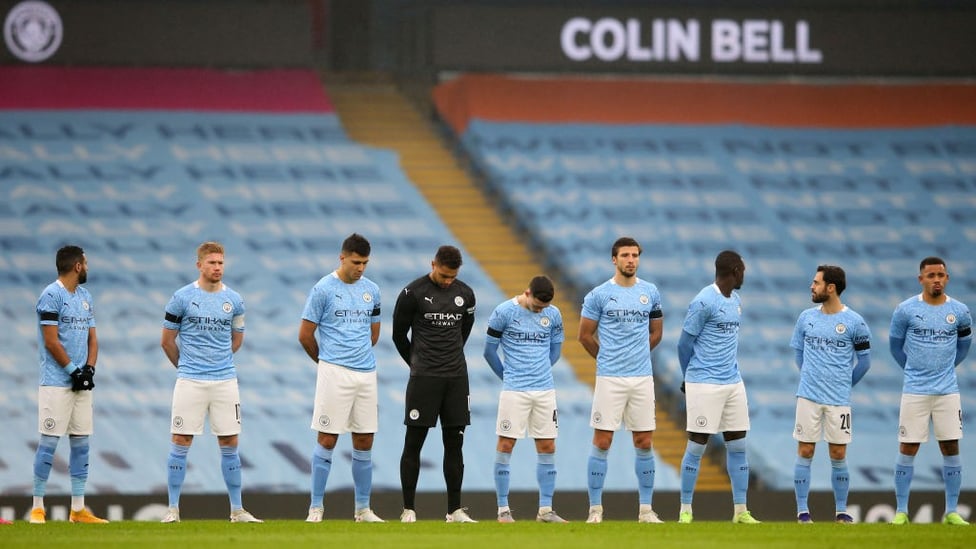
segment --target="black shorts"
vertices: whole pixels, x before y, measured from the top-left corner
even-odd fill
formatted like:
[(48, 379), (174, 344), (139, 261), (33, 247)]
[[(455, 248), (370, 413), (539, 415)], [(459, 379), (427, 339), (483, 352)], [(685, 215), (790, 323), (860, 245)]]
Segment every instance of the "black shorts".
[(410, 376), (406, 391), (404, 424), (408, 426), (435, 427), (439, 416), (441, 425), (450, 427), (470, 425), (470, 406), (469, 381), (467, 376), (451, 377)]

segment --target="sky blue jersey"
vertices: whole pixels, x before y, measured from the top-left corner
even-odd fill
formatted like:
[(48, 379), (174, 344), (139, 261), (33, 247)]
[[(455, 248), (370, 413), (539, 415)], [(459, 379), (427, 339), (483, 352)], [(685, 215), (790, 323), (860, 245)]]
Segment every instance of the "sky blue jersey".
[(236, 378), (232, 347), (232, 332), (243, 332), (245, 308), (243, 299), (237, 292), (222, 284), (218, 292), (207, 292), (199, 287), (198, 281), (178, 289), (166, 306), (163, 328), (178, 331), (177, 341), (179, 352), (178, 377), (199, 380), (223, 380)]
[(597, 334), (599, 350), (596, 362), (598, 376), (619, 377), (652, 376), (652, 366), (649, 337), (651, 320), (663, 318), (662, 299), (656, 285), (638, 278), (632, 287), (621, 287), (611, 279), (590, 291), (584, 298), (582, 316), (598, 323)]
[(955, 368), (957, 342), (960, 332), (971, 338), (972, 317), (966, 305), (947, 296), (946, 302), (938, 306), (927, 304), (920, 294), (901, 302), (894, 311), (889, 334), (891, 338), (899, 338), (905, 341), (903, 349), (907, 357), (904, 369), (903, 392), (908, 394), (931, 395), (941, 395), (959, 392)]
[(853, 371), (856, 363), (856, 355), (870, 353), (870, 330), (861, 315), (845, 306), (841, 311), (834, 314), (825, 314), (820, 305), (805, 310), (799, 315), (790, 344), (793, 349), (802, 352), (802, 365), (797, 396), (825, 405), (850, 406)]
[(689, 304), (682, 330), (695, 337), (694, 349), (685, 373), (685, 381), (694, 383), (731, 384), (741, 381), (737, 360), (738, 335), (741, 316), (741, 301), (738, 293), (733, 290), (730, 297), (726, 298), (714, 283), (703, 288)]
[(61, 365), (57, 363), (45, 347), (41, 326), (50, 325), (58, 326), (58, 338), (72, 363), (82, 368), (88, 361), (88, 342), (89, 330), (96, 327), (92, 297), (84, 286), (77, 286), (74, 293), (68, 291), (59, 279), (45, 287), (40, 295), (36, 307), (39, 321), (38, 328), (38, 343), (41, 386), (71, 387), (72, 383), (70, 376)]
[(488, 336), (499, 338), (503, 356), (503, 389), (513, 391), (536, 391), (554, 389), (554, 383), (550, 358), (550, 351), (552, 343), (562, 343), (564, 339), (563, 321), (559, 309), (553, 305), (548, 305), (537, 314), (520, 305), (517, 296), (498, 305), (492, 313), (488, 322)]
[(373, 371), (376, 367), (371, 334), (372, 324), (380, 322), (381, 303), (379, 287), (365, 276), (350, 284), (344, 282), (333, 272), (318, 281), (310, 291), (301, 318), (317, 324), (316, 334), (319, 350), (318, 359), (333, 364), (360, 371)]

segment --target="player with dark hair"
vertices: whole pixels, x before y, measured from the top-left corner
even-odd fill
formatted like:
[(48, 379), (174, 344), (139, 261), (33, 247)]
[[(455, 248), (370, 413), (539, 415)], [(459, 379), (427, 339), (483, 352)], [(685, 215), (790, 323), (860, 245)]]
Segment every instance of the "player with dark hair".
[(793, 437), (799, 443), (794, 473), (794, 483), (797, 506), (797, 522), (812, 523), (808, 502), (812, 462), (816, 444), (822, 438), (827, 441), (832, 472), (831, 481), (835, 503), (835, 523), (853, 524), (853, 517), (846, 511), (849, 488), (849, 472), (846, 460), (846, 449), (852, 438), (851, 390), (870, 368), (870, 330), (861, 315), (844, 305), (840, 297), (846, 287), (846, 274), (840, 266), (820, 265), (810, 286), (812, 302), (819, 305), (805, 310), (799, 315), (790, 343), (795, 352), (796, 365), (800, 371), (800, 380), (797, 392), (796, 419)]
[(216, 436), (221, 455), (221, 470), (228, 490), (231, 522), (263, 522), (244, 509), (242, 503), (242, 475), (238, 444), (241, 427), (241, 410), (236, 368), (232, 357), (243, 343), (245, 324), (245, 305), (240, 294), (223, 284), (224, 247), (216, 242), (205, 242), (197, 248), (198, 280), (176, 291), (166, 306), (161, 337), (161, 349), (178, 372), (173, 394), (171, 425), (172, 442), (167, 462), (168, 474), (167, 478), (169, 508), (161, 523), (180, 522), (179, 499), (186, 473), (188, 452), (194, 437), (203, 433), (205, 416), (209, 416), (211, 432)]
[[(500, 395), (496, 425), (497, 443), (494, 470), (499, 522), (515, 522), (508, 502), (511, 455), (517, 440), (527, 434), (535, 440), (537, 455), (536, 475), (539, 485), (539, 508), (535, 519), (540, 522), (559, 523), (567, 522), (556, 514), (552, 507), (556, 478), (555, 445), (558, 429), (556, 399), (552, 369), (559, 358), (564, 337), (561, 313), (551, 302), (554, 296), (554, 285), (547, 276), (535, 276), (523, 293), (498, 305), (489, 319), (484, 356), (492, 370), (503, 382), (503, 389)], [(499, 346), (503, 350), (504, 360), (498, 357)]]
[(945, 487), (945, 514), (942, 523), (952, 525), (968, 525), (957, 509), (961, 485), (962, 466), (959, 441), (963, 437), (961, 400), (955, 369), (967, 356), (972, 342), (972, 318), (969, 307), (944, 293), (949, 279), (945, 261), (938, 257), (926, 257), (920, 262), (918, 279), (923, 292), (900, 303), (894, 311), (889, 332), (890, 352), (905, 374), (899, 421), (899, 449), (895, 469), (896, 513), (891, 523), (899, 525), (909, 524), (908, 504), (915, 457), (921, 444), (928, 440), (930, 420), (943, 457), (942, 475)]
[(82, 285), (87, 282), (88, 264), (83, 249), (77, 246), (64, 246), (56, 253), (57, 280), (47, 286), (40, 295), (36, 308), (38, 319), (38, 343), (40, 359), (40, 383), (38, 395), (38, 425), (40, 436), (33, 468), (33, 502), (29, 522), (35, 524), (46, 523), (44, 501), (45, 489), (53, 465), (55, 451), (61, 436), (68, 434), (70, 450), (68, 470), (71, 478), (71, 509), (68, 521), (79, 523), (108, 523), (105, 519), (98, 518), (85, 507), (84, 496), (88, 476), (90, 447), (89, 437), (93, 431), (93, 396), (95, 368), (99, 352), (92, 296)]
[(732, 485), (733, 505), (733, 524), (758, 524), (746, 506), (749, 475), (745, 437), (750, 427), (747, 398), (737, 361), (738, 336), (741, 317), (741, 302), (738, 292), (744, 281), (745, 265), (740, 255), (731, 249), (719, 253), (715, 260), (715, 278), (713, 283), (703, 288), (689, 304), (678, 345), (679, 362), (685, 379), (681, 386), (686, 395), (686, 427), (689, 439), (682, 462), (679, 523), (691, 523), (693, 519), (692, 502), (701, 459), (711, 435), (722, 431), (726, 446), (726, 464)]
[(639, 505), (638, 522), (657, 523), (663, 522), (652, 509), (655, 466), (652, 441), (656, 423), (651, 351), (660, 343), (663, 333), (663, 315), (661, 294), (655, 285), (636, 276), (642, 250), (636, 239), (621, 236), (612, 246), (611, 259), (615, 269), (613, 277), (589, 292), (583, 300), (578, 339), (586, 351), (596, 359), (596, 375), (590, 425), (594, 430), (591, 452), (587, 463), (589, 508), (587, 523), (600, 523), (603, 519), (602, 495), (607, 469), (607, 457), (615, 432), (622, 425), (631, 432), (635, 449), (635, 472), (637, 476)]
[(371, 451), (378, 424), (378, 395), (376, 365), (373, 349), (379, 338), (381, 301), (378, 285), (363, 276), (369, 260), (371, 248), (367, 239), (355, 232), (342, 242), (338, 268), (318, 281), (309, 293), (302, 316), (298, 339), (307, 354), (317, 365), (317, 380), (311, 428), (317, 432), (317, 442), (312, 456), (311, 503), (306, 522), (321, 522), (324, 514), (323, 499), (333, 459), (333, 452), (340, 434), (352, 432), (352, 470), (355, 494), (355, 509), (354, 518), (356, 522), (384, 522), (370, 508), (373, 465)]
[(457, 278), (462, 262), (461, 251), (454, 246), (444, 245), (438, 249), (431, 264), (431, 272), (409, 283), (398, 295), (393, 314), (392, 338), (398, 352), (410, 368), (410, 378), (406, 389), (405, 418), (406, 431), (400, 469), (404, 508), (400, 522), (416, 522), (415, 498), (420, 469), (420, 454), (429, 429), (435, 426), (440, 417), (444, 450), (443, 472), (447, 489), (447, 522), (476, 523), (461, 505), (461, 490), (464, 468), (462, 448), (465, 427), (470, 424), (469, 383), (464, 347), (474, 323), (475, 294), (469, 286)]

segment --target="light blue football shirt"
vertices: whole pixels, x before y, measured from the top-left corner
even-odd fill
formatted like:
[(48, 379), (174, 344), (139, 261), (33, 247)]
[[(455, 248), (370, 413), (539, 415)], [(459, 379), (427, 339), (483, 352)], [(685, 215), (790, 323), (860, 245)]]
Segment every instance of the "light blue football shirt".
[(799, 315), (790, 344), (792, 348), (802, 352), (802, 365), (797, 396), (825, 405), (850, 406), (853, 370), (856, 364), (856, 355), (869, 353), (871, 336), (869, 328), (861, 315), (846, 306), (835, 314), (825, 314), (820, 305), (805, 310)]
[(88, 362), (88, 338), (90, 329), (95, 328), (94, 305), (90, 293), (81, 285), (77, 286), (74, 293), (68, 291), (59, 279), (45, 287), (40, 295), (36, 307), (39, 321), (38, 328), (38, 340), (40, 372), (40, 386), (70, 387), (72, 384), (70, 376), (61, 365), (57, 363), (45, 347), (41, 326), (54, 325), (58, 327), (58, 338), (71, 361), (80, 368)]
[(958, 331), (972, 327), (972, 317), (966, 305), (948, 296), (945, 303), (936, 307), (926, 303), (920, 294), (901, 302), (894, 311), (890, 328), (890, 337), (905, 339), (904, 349), (907, 356), (904, 372), (903, 392), (907, 394), (930, 395), (939, 395), (959, 393), (955, 368), (955, 362)]
[(503, 352), (503, 389), (513, 391), (537, 391), (553, 389), (554, 383), (550, 358), (550, 348), (552, 343), (562, 343), (564, 339), (563, 323), (560, 311), (555, 305), (548, 305), (537, 314), (520, 305), (516, 297), (498, 305), (492, 313), (488, 321), (489, 334), (500, 333), (500, 346)]
[(737, 361), (738, 334), (741, 317), (741, 302), (738, 292), (733, 290), (730, 297), (726, 298), (714, 283), (703, 288), (690, 303), (684, 321), (682, 330), (695, 337), (694, 349), (685, 373), (685, 381), (693, 383), (728, 384), (738, 383), (741, 379)]
[(638, 278), (632, 287), (621, 287), (611, 279), (592, 290), (584, 297), (581, 316), (598, 322), (597, 337), (599, 341), (599, 350), (596, 362), (598, 376), (619, 377), (652, 376), (652, 366), (649, 340), (651, 319), (663, 318), (662, 299), (656, 285)]
[(200, 288), (196, 281), (176, 291), (165, 309), (164, 328), (178, 331), (177, 343), (180, 352), (177, 377), (198, 380), (228, 380), (236, 377), (232, 348), (232, 332), (243, 332), (245, 308), (243, 299), (237, 292), (222, 284), (218, 292), (207, 292)]
[(381, 304), (379, 288), (375, 283), (364, 277), (350, 284), (344, 282), (333, 272), (318, 281), (310, 292), (301, 317), (317, 325), (316, 334), (319, 350), (318, 358), (323, 361), (359, 371), (373, 371), (376, 367), (371, 335), (371, 324), (381, 322), (380, 311)]

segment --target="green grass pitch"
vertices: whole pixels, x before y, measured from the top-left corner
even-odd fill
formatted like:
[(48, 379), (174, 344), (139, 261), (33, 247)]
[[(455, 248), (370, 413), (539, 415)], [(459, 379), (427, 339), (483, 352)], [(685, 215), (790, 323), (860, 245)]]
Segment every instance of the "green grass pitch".
[(414, 524), (357, 524), (351, 521), (328, 520), (318, 524), (308, 524), (303, 521), (275, 520), (262, 524), (233, 524), (223, 521), (187, 520), (177, 524), (165, 524), (125, 521), (102, 525), (81, 525), (62, 522), (34, 525), (21, 521), (9, 526), (0, 526), (0, 545), (3, 549), (26, 548), (32, 549), (97, 547), (101, 549), (125, 547), (176, 549), (261, 548), (297, 549), (301, 548), (424, 549), (439, 547), (455, 549), (590, 549), (599, 547), (626, 548), (683, 548), (701, 547), (717, 549), (763, 547), (860, 549), (864, 548), (929, 547), (938, 549), (972, 547), (976, 544), (976, 527), (952, 527), (939, 524), (916, 524), (898, 527), (887, 524), (860, 524), (845, 526), (826, 522), (809, 525), (771, 521), (758, 525), (735, 525), (723, 522), (700, 522), (689, 525), (673, 523), (654, 525), (611, 520), (595, 526), (576, 522), (566, 524), (539, 524), (528, 520), (506, 525), (485, 521), (475, 524), (448, 524), (432, 521), (420, 521)]

